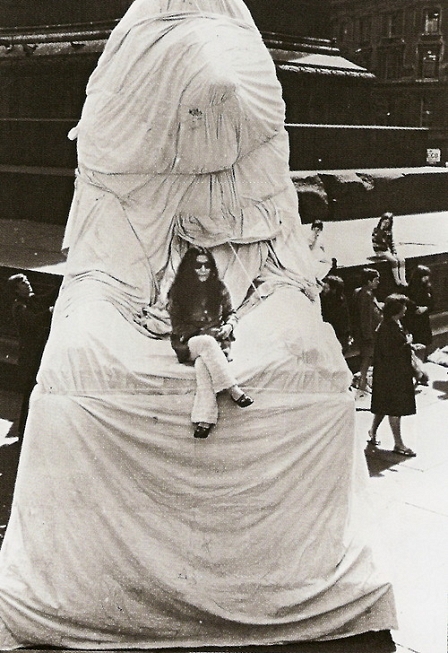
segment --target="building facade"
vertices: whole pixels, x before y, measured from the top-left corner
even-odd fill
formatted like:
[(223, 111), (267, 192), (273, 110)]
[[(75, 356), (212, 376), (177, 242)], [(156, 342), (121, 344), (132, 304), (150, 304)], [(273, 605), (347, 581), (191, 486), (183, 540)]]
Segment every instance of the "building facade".
[[(86, 83), (97, 62), (112, 29), (131, 4), (133, 0), (78, 0), (71, 2), (56, 0), (0, 0), (0, 83), (3, 91), (0, 97), (0, 202), (2, 217), (62, 223), (66, 220), (73, 190), (73, 178), (76, 165), (76, 144), (67, 139), (67, 134), (79, 119), (85, 96)], [(357, 65), (343, 59), (329, 36), (330, 24), (327, 11), (329, 0), (272, 0), (268, 3), (257, 0), (246, 0), (276, 65), (279, 78), (283, 86), (286, 106), (286, 118), (289, 123), (369, 123), (366, 87), (374, 80), (372, 74)], [(292, 166), (308, 168), (325, 162), (321, 150), (331, 149), (324, 134), (308, 132), (303, 146), (298, 147), (299, 158)]]
[(332, 33), (342, 53), (348, 58), (365, 67), (376, 75), (376, 81), (371, 95), (374, 120), (381, 125), (397, 125), (413, 127), (427, 127), (429, 131), (429, 141), (428, 162), (444, 165), (448, 158), (448, 0), (331, 0), (332, 12)]

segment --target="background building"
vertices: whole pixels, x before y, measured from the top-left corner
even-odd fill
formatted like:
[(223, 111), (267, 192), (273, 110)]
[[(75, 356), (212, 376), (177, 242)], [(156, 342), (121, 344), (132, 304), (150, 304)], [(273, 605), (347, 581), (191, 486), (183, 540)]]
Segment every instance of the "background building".
[[(76, 144), (67, 140), (67, 133), (78, 121), (84, 100), (86, 83), (114, 26), (131, 4), (131, 0), (78, 0), (74, 2), (59, 0), (0, 0), (0, 166), (0, 204), (3, 218), (33, 220), (63, 224), (66, 220), (73, 191), (73, 178), (76, 165)], [(286, 105), (286, 117), (291, 138), (291, 168), (298, 170), (417, 165), (424, 162), (426, 153), (426, 134), (401, 130), (353, 129), (374, 123), (370, 90), (375, 77), (363, 67), (342, 56), (331, 36), (330, 0), (272, 0), (268, 3), (257, 0), (246, 0), (275, 62)]]
[(443, 166), (448, 159), (448, 52), (446, 46), (448, 38), (448, 0), (330, 0), (332, 9), (331, 16), (334, 37), (343, 54), (375, 74), (376, 80), (371, 97), (375, 123), (382, 125), (397, 125), (429, 128), (429, 155), (433, 157), (432, 162), (439, 163), (438, 154), (440, 150), (440, 162)]

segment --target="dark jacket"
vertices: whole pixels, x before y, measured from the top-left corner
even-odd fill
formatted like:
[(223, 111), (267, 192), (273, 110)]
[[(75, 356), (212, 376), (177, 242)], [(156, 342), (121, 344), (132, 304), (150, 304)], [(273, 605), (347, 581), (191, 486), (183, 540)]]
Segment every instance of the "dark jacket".
[(198, 335), (211, 335), (217, 339), (223, 350), (227, 353), (234, 338), (232, 333), (228, 339), (218, 339), (217, 334), (221, 326), (228, 323), (234, 327), (236, 320), (235, 312), (232, 306), (230, 295), (224, 283), (222, 287), (220, 300), (214, 310), (207, 308), (206, 298), (195, 298), (187, 313), (171, 299), (168, 305), (172, 328), (171, 337), (171, 344), (177, 355), (179, 362), (184, 363), (189, 362), (190, 356), (188, 346), (188, 340), (192, 337)]
[(345, 296), (337, 295), (331, 292), (321, 293), (321, 310), (323, 320), (331, 324), (335, 332), (335, 334), (342, 346), (344, 351), (347, 347), (351, 333), (351, 329), (349, 311)]
[(405, 330), (393, 319), (383, 320), (376, 333), (374, 352), (371, 412), (376, 414), (398, 416), (415, 414), (416, 410), (414, 385), (413, 380), (413, 369), (411, 359), (411, 346), (407, 342)]
[[(404, 324), (409, 333), (413, 335), (413, 342), (422, 344), (426, 346), (430, 345), (432, 341), (432, 333), (430, 321), (430, 313), (434, 307), (434, 303), (431, 288), (421, 285), (417, 286), (409, 286), (407, 290), (409, 301), (407, 311), (404, 320)], [(417, 309), (420, 305), (428, 308), (428, 310), (421, 314), (417, 314)]]
[(377, 301), (372, 291), (366, 285), (355, 289), (353, 299), (353, 322), (354, 336), (358, 344), (365, 343), (373, 343), (377, 327), (380, 323), (382, 318), (382, 313)]

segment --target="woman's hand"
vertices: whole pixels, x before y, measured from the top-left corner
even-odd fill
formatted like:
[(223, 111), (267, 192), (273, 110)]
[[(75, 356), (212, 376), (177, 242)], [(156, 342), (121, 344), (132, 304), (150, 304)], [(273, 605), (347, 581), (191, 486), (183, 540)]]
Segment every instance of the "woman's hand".
[(415, 313), (418, 315), (424, 314), (424, 313), (428, 311), (428, 307), (424, 306), (418, 306), (416, 309)]
[(231, 324), (225, 323), (227, 324), (222, 325), (219, 330), (216, 336), (220, 339), (225, 339), (229, 338), (233, 330), (233, 328)]

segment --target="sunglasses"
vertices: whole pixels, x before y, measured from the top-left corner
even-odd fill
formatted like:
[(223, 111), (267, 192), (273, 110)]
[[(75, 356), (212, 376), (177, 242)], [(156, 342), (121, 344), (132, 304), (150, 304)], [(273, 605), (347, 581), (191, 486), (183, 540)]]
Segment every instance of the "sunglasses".
[(211, 267), (210, 263), (206, 262), (196, 262), (194, 265), (194, 269), (199, 270), (202, 268), (209, 269), (211, 269)]

